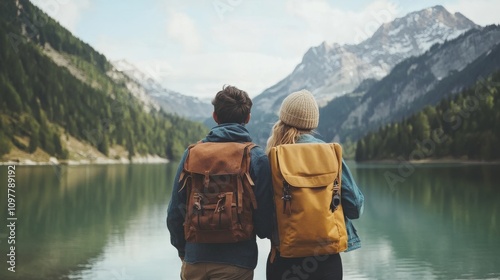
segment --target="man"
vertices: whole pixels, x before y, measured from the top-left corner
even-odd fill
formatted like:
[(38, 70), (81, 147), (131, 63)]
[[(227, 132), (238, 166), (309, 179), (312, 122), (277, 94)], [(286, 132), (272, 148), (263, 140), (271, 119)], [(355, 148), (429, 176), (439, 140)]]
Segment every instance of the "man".
[[(170, 232), (172, 245), (177, 248), (179, 256), (183, 262), (181, 272), (181, 279), (195, 280), (200, 279), (253, 279), (253, 272), (257, 263), (258, 254), (255, 234), (261, 238), (271, 238), (273, 223), (272, 214), (274, 210), (272, 192), (272, 178), (268, 159), (261, 147), (257, 146), (250, 150), (250, 177), (254, 184), (253, 189), (257, 206), (252, 211), (253, 224), (254, 230), (250, 239), (236, 242), (220, 243), (210, 243), (186, 242), (183, 225), (185, 221), (187, 197), (187, 189), (181, 186), (179, 179), (183, 170), (185, 162), (189, 155), (189, 150), (185, 151), (178, 168), (173, 187), (171, 200), (168, 207), (167, 225)], [(252, 102), (247, 93), (232, 86), (226, 86), (218, 92), (212, 102), (214, 107), (213, 118), (218, 125), (212, 128), (208, 135), (201, 142), (253, 142), (245, 126), (249, 122)], [(190, 157), (190, 161), (197, 160)]]

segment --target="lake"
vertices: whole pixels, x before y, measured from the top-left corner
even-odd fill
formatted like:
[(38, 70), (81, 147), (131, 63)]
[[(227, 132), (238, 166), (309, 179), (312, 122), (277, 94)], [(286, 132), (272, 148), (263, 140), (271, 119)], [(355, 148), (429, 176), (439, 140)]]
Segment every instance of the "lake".
[[(164, 222), (177, 163), (152, 165), (113, 165), (60, 167), (46, 166), (17, 166), (15, 172), (16, 179), (15, 194), (15, 273), (8, 271), (9, 238), (7, 202), (7, 166), (0, 166), (0, 250), (1, 256), (0, 279), (104, 279), (108, 280), (137, 279), (178, 279), (181, 263), (169, 241), (169, 233)], [(366, 199), (363, 216), (354, 222), (362, 239), (362, 249), (342, 254), (345, 279), (500, 279), (500, 165), (459, 164), (383, 165), (349, 163), (352, 172)], [(259, 240), (260, 254), (255, 279), (265, 279), (265, 261), (269, 248), (268, 241)]]

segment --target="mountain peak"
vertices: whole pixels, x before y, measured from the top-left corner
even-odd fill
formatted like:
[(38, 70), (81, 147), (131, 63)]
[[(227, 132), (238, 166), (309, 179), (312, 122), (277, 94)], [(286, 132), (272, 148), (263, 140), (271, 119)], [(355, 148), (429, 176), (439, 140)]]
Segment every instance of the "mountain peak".
[(437, 5), (423, 10), (413, 12), (380, 26), (372, 36), (359, 44), (354, 45), (323, 42), (308, 49), (301, 62), (295, 67), (293, 72), (275, 85), (267, 89), (260, 95), (255, 98), (255, 104), (267, 112), (276, 112), (281, 100), (286, 94), (301, 88), (306, 88), (314, 94), (319, 104), (325, 104), (337, 96), (352, 92), (366, 79), (381, 79), (388, 74), (395, 65), (408, 57), (421, 55), (435, 44), (454, 39), (468, 30), (479, 26), (459, 13), (452, 14), (441, 5)]
[[(401, 18), (397, 18), (391, 22), (384, 24), (376, 31), (372, 37), (363, 42), (363, 43), (371, 46), (375, 44), (383, 43), (386, 47), (395, 45), (402, 49), (413, 49), (413, 55), (424, 52), (434, 44), (455, 38), (469, 29), (479, 27), (475, 23), (459, 13), (452, 14), (441, 5), (437, 5), (423, 10), (412, 12)], [(417, 46), (417, 49), (411, 46)]]
[(446, 8), (441, 5), (437, 5), (430, 8), (412, 13), (414, 14), (418, 14), (421, 16), (426, 16), (434, 19), (446, 25), (451, 27), (455, 27), (460, 29), (474, 27), (479, 26), (471, 20), (466, 17), (461, 13), (457, 12), (453, 14), (449, 12)]
[(164, 111), (182, 116), (192, 120), (202, 120), (209, 116), (212, 109), (211, 104), (196, 97), (188, 96), (166, 88), (158, 81), (148, 73), (143, 71), (133, 64), (123, 59), (121, 60), (113, 61), (112, 63), (116, 70), (122, 73), (132, 80), (137, 86), (129, 85), (129, 88), (144, 99), (151, 99), (155, 104), (160, 106)]
[(436, 5), (427, 9), (428, 10), (440, 12), (448, 12), (446, 8), (444, 6), (440, 5)]

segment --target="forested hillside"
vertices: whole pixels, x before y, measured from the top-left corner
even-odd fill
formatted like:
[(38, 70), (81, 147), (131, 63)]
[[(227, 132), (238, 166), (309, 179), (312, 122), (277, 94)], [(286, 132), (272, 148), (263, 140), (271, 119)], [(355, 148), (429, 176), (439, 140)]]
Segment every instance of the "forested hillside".
[(371, 133), (357, 141), (356, 156), (357, 161), (392, 159), (410, 160), (431, 159), (441, 159), (496, 160), (500, 159), (500, 101), (500, 70), (486, 79), (479, 79), (475, 86), (463, 91), (452, 99), (443, 100), (437, 106), (427, 106), (421, 111), (397, 123), (392, 123), (381, 128), (376, 132)]
[(386, 77), (374, 83), (370, 81), (366, 87), (361, 86), (354, 92), (333, 100), (320, 110), (321, 121), (318, 129), (319, 133), (329, 140), (339, 137), (341, 141), (351, 140), (356, 141), (362, 137), (368, 132), (376, 131), (379, 127), (402, 119), (422, 110), (426, 105), (435, 105), (443, 99), (452, 96), (460, 91), (473, 85), (481, 77), (486, 77), (500, 69), (500, 26), (492, 25), (468, 31), (456, 39), (440, 44), (436, 44), (425, 53), (416, 57), (411, 57), (397, 64)]
[(145, 104), (133, 96), (123, 83), (118, 83), (109, 76), (112, 66), (103, 55), (95, 51), (92, 47), (78, 39), (56, 22), (26, 0), (14, 1), (2, 1), (0, 12), (0, 153), (4, 160), (9, 160), (9, 153), (15, 150), (31, 154), (39, 152), (62, 159), (66, 159), (84, 155), (85, 151), (74, 149), (71, 143), (78, 142), (95, 148), (104, 155), (118, 158), (120, 149), (130, 158), (136, 155), (156, 155), (172, 159), (178, 158), (187, 144), (199, 140), (207, 130), (200, 124), (188, 121), (153, 108), (146, 108)]

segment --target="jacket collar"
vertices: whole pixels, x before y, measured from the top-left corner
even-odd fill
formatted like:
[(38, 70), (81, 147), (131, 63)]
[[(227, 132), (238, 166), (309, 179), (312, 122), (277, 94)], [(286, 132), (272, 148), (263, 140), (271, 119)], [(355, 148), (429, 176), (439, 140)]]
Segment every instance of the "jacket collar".
[(225, 123), (216, 126), (212, 128), (208, 135), (201, 142), (251, 142), (252, 140), (250, 136), (248, 131), (244, 125), (235, 123)]

